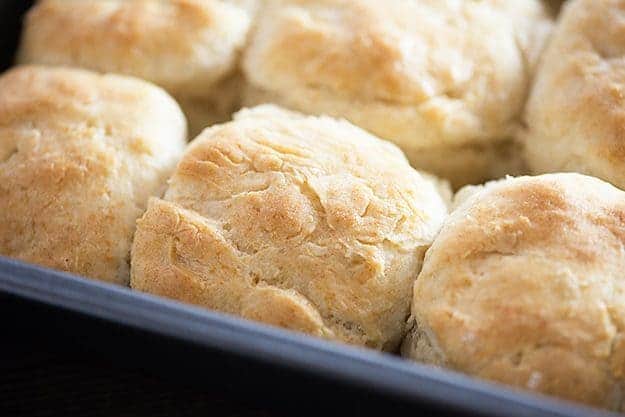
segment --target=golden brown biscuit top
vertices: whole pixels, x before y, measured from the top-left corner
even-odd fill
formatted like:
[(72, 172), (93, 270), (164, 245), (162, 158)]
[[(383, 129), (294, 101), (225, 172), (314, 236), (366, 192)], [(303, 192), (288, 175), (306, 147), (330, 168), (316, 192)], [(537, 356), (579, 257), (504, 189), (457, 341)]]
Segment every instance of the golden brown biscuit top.
[(625, 201), (625, 193), (600, 180), (576, 174), (553, 174), (534, 177), (521, 177), (489, 183), (467, 195), (448, 219), (428, 253), (414, 289), (413, 315), (416, 323), (431, 337), (432, 346), (445, 364), (472, 374), (576, 400), (609, 407), (617, 406), (621, 394), (615, 381), (625, 377)]
[[(3, 144), (7, 141), (18, 142), (21, 131), (38, 137), (35, 151), (39, 152), (77, 145), (81, 136), (90, 143), (95, 137), (115, 149), (139, 157), (170, 159), (169, 153), (178, 153), (181, 146), (180, 139), (185, 137), (185, 123), (183, 115), (174, 100), (160, 88), (134, 78), (115, 75), (97, 75), (88, 71), (66, 68), (51, 68), (35, 66), (21, 66), (7, 72), (0, 78), (0, 129), (5, 132)], [(158, 119), (163, 123), (153, 123)], [(64, 136), (63, 131), (71, 133)]]
[(214, 83), (232, 71), (238, 50), (243, 44), (251, 19), (249, 12), (227, 1), (211, 0), (42, 0), (28, 13), (18, 60), (25, 63), (78, 66), (100, 71), (128, 74), (147, 79), (177, 94), (200, 95), (212, 88)]
[(537, 40), (549, 27), (547, 14), (540, 2), (531, 0), (510, 2), (492, 0), (479, 2), (428, 0), (414, 1), (338, 0), (269, 1), (260, 16), (244, 60), (246, 75), (254, 86), (286, 94), (294, 88), (301, 87), (329, 91), (361, 101), (375, 101), (384, 103), (426, 107), (442, 101), (458, 107), (458, 112), (478, 113), (489, 130), (513, 119), (524, 98), (529, 70), (541, 45)]
[[(347, 123), (329, 118), (305, 117), (270, 106), (263, 106), (238, 112), (235, 123), (206, 130), (202, 136), (193, 142), (172, 178), (165, 199), (184, 202), (184, 206), (207, 216), (213, 216), (217, 207), (238, 211), (237, 207), (228, 205), (223, 201), (244, 192), (251, 197), (255, 191), (267, 191), (269, 198), (257, 212), (248, 212), (249, 229), (240, 236), (239, 245), (266, 245), (273, 232), (285, 239), (290, 233), (307, 235), (315, 230), (322, 219), (333, 233), (341, 235), (351, 243), (378, 244), (387, 241), (395, 245), (410, 247), (426, 244), (433, 239), (437, 226), (433, 219), (442, 215), (443, 203), (432, 182), (410, 168), (400, 150), (390, 143), (382, 141)], [(257, 224), (265, 225), (259, 229), (260, 236), (254, 237)], [(270, 232), (266, 237), (262, 230)]]
[(305, 116), (268, 105), (238, 112), (233, 122), (209, 128), (193, 141), (173, 175), (163, 201), (153, 200), (146, 214), (139, 222), (133, 249), (132, 287), (250, 318), (351, 343), (382, 349), (394, 349), (403, 337), (411, 296), (411, 289), (425, 250), (433, 239), (447, 212), (445, 201), (438, 191), (439, 184), (413, 170), (397, 148), (346, 122), (326, 117)]
[(561, 169), (569, 169), (569, 164), (581, 171), (586, 165), (593, 166), (593, 174), (612, 181), (622, 186), (624, 177), (618, 168), (616, 174), (610, 165), (622, 163), (625, 158), (625, 145), (623, 127), (625, 123), (625, 2), (618, 0), (574, 0), (565, 4), (556, 29), (541, 62), (528, 107), (527, 117), (530, 129), (535, 129), (538, 136), (545, 136), (554, 141), (563, 141), (564, 156), (559, 157)]
[(135, 220), (141, 213), (150, 195), (161, 194), (166, 178), (185, 146), (185, 119), (175, 101), (161, 89), (140, 80), (112, 75), (100, 75), (76, 69), (27, 66), (14, 68), (0, 77), (0, 214), (0, 254), (116, 283), (128, 283), (128, 256)]

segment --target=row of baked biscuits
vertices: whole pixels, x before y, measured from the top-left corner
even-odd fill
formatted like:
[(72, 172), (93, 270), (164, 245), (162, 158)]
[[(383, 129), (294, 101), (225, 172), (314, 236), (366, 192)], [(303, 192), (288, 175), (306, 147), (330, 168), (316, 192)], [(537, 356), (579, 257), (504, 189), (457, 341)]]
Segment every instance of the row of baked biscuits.
[(226, 120), (241, 103), (251, 105), (269, 101), (310, 114), (325, 114), (345, 118), (402, 148), (413, 166), (447, 178), (454, 187), (523, 172), (576, 171), (588, 173), (625, 187), (623, 153), (620, 143), (621, 65), (617, 59), (621, 47), (622, 0), (573, 0), (566, 6), (539, 69), (525, 117), (521, 114), (542, 48), (552, 25), (549, 15), (539, 0), (465, 2), (453, 0), (390, 1), (362, 0), (276, 0), (254, 1), (184, 0), (156, 1), (42, 0), (28, 13), (18, 60), (24, 63), (78, 66), (105, 72), (129, 74), (152, 81), (168, 90), (180, 103), (190, 121), (193, 135), (214, 122)]
[(19, 55), (19, 62), (84, 67), (105, 72), (117, 72), (144, 78), (164, 87), (180, 102), (190, 120), (193, 135), (214, 122), (226, 120), (242, 101), (251, 104), (270, 101), (311, 114), (326, 114), (344, 118), (400, 146), (414, 166), (442, 176), (456, 186), (523, 172), (578, 171), (592, 174), (624, 187), (622, 146), (620, 140), (621, 64), (617, 58), (622, 47), (622, 0), (573, 0), (567, 5), (540, 66), (525, 117), (521, 113), (544, 41), (551, 27), (550, 17), (538, 0), (462, 2), (433, 0), (380, 2), (372, 0), (290, 0), (242, 1), (195, 0), (149, 1), (42, 0), (28, 14)]
[[(447, 217), (445, 191), (435, 179), (412, 170), (399, 150), (347, 123), (327, 118), (308, 117), (269, 106), (241, 112), (234, 122), (208, 129), (185, 150), (184, 116), (165, 92), (142, 81), (111, 75), (102, 76), (78, 70), (25, 67), (11, 71), (0, 79), (0, 208), (0, 241), (3, 254), (111, 281), (128, 281), (128, 251), (133, 239), (135, 219), (144, 213), (149, 195), (159, 196), (178, 158), (182, 157), (163, 198), (152, 200), (140, 220), (134, 242), (131, 283), (135, 288), (333, 339), (388, 350), (395, 349), (411, 325), (403, 350), (406, 355), (480, 376), (613, 409), (620, 409), (625, 358), (622, 270), (624, 233), (623, 192), (596, 179), (573, 174), (507, 179), (459, 192), (451, 217)], [(530, 125), (527, 135), (540, 146), (557, 144), (560, 156), (576, 149), (565, 168), (608, 176), (618, 170), (620, 61), (618, 45), (622, 0), (577, 1), (566, 9), (543, 61), (528, 113), (530, 121), (559, 96), (545, 93), (552, 85), (569, 84), (567, 105), (578, 106), (574, 123), (567, 123), (569, 113), (555, 110)], [(572, 37), (570, 31), (604, 23), (601, 42), (595, 42), (590, 29)], [(550, 78), (551, 67), (568, 77)], [(587, 141), (581, 152), (571, 138)], [(559, 160), (536, 152), (546, 162)], [(545, 134), (546, 127), (561, 134)], [(420, 270), (413, 295), (410, 290)], [(557, 55), (566, 46), (566, 56)]]
[[(406, 334), (402, 350), (408, 357), (542, 392), (615, 409), (620, 407), (625, 354), (624, 338), (625, 192), (594, 178), (571, 173), (512, 178), (460, 190), (449, 217), (449, 190), (441, 181), (412, 169), (399, 149), (342, 120), (298, 114), (269, 105), (241, 111), (232, 122), (208, 128), (184, 150), (184, 119), (175, 102), (161, 89), (134, 78), (47, 67), (18, 67), (0, 78), (0, 254), (108, 281), (130, 284), (133, 288), (325, 338), (383, 350), (395, 351)], [(163, 198), (159, 197), (170, 175)]]
[(366, 346), (393, 351), (400, 343), (409, 306), (410, 292), (424, 254), (447, 214), (448, 187), (440, 181), (412, 169), (399, 149), (344, 121), (323, 117), (305, 116), (268, 105), (238, 112), (234, 121), (207, 129), (186, 148), (184, 117), (174, 100), (159, 88), (141, 80), (117, 75), (102, 75), (78, 69), (22, 65), (0, 76), (0, 254), (101, 280), (126, 285), (208, 307)]
[(242, 2), (233, 0), (106, 1), (94, 0), (41, 0), (27, 15), (18, 61), (22, 63), (77, 66), (98, 71), (126, 74), (146, 79), (166, 89), (178, 100), (189, 119), (192, 136), (214, 122), (227, 120), (237, 107), (271, 102), (309, 114), (323, 114), (344, 118), (382, 138), (395, 142), (406, 154), (412, 165), (448, 179), (455, 187), (524, 171), (524, 166), (515, 137), (521, 124), (521, 114), (535, 65), (553, 21), (542, 0), (486, 1), (430, 0), (411, 1), (399, 0), (271, 0)]

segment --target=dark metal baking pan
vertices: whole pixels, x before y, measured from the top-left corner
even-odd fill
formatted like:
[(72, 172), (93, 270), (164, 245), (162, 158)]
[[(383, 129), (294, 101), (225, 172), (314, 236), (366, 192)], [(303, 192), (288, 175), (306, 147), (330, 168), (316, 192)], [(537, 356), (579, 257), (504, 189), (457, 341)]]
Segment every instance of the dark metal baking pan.
[[(147, 369), (164, 377), (206, 387), (226, 385), (240, 396), (283, 407), (304, 415), (346, 411), (351, 415), (393, 415), (399, 413), (414, 415), (493, 416), (512, 417), (545, 416), (599, 416), (612, 414), (545, 397), (508, 389), (451, 372), (413, 363), (392, 355), (337, 344), (189, 306), (115, 286), (101, 283), (0, 257), (0, 302), (3, 306), (1, 324), (16, 322), (27, 332), (41, 332), (51, 342), (69, 345), (80, 345), (128, 365)], [(19, 24), (30, 2), (19, 0), (0, 0), (0, 69), (10, 66), (19, 33)]]
[[(289, 398), (310, 396), (312, 385), (315, 398), (331, 399), (332, 407), (359, 407), (366, 412), (371, 406), (377, 410), (410, 410), (416, 415), (425, 410), (443, 412), (450, 415), (503, 416), (598, 416), (599, 411), (506, 389), (454, 373), (412, 363), (391, 355), (336, 344), (219, 314), (115, 286), (97, 282), (0, 257), (0, 292), (47, 307), (40, 315), (30, 318), (69, 343), (88, 343), (91, 347), (98, 346), (112, 355), (136, 356), (136, 363), (143, 366), (170, 366), (173, 359), (175, 367), (185, 371), (176, 376), (199, 381), (217, 377), (235, 384), (240, 380), (242, 392), (251, 389), (283, 392), (288, 386)], [(214, 371), (215, 361), (221, 361), (225, 356), (241, 365), (236, 372)], [(123, 328), (140, 331), (135, 334), (124, 334)], [(279, 394), (274, 400), (282, 401)], [(62, 313), (55, 317), (56, 309)], [(321, 404), (306, 404), (315, 407)]]

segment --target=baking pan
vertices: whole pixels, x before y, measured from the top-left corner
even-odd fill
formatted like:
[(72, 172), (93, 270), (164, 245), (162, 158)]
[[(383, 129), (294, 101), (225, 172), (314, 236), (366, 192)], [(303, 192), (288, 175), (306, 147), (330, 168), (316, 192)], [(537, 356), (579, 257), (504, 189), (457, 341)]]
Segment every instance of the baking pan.
[[(613, 414), (541, 396), (505, 388), (448, 371), (413, 363), (392, 355), (333, 343), (136, 292), (129, 289), (97, 282), (0, 257), (0, 302), (3, 306), (2, 321), (18, 323), (23, 332), (40, 332), (51, 343), (82, 346), (85, 351), (95, 351), (111, 360), (147, 370), (153, 374), (209, 389), (216, 386), (225, 387), (242, 398), (249, 398), (302, 415), (308, 415), (342, 411), (352, 415), (393, 415), (399, 413), (414, 415), (484, 416), (520, 417), (537, 416), (608, 416)], [(20, 0), (0, 0), (0, 68), (10, 66), (19, 34), (21, 18), (31, 2)], [(19, 338), (19, 331), (10, 336)]]

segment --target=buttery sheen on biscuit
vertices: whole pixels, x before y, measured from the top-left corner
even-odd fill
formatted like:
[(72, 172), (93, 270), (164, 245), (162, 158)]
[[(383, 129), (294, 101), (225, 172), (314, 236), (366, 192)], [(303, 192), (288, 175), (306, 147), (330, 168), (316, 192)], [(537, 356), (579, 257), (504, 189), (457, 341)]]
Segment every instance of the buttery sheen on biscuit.
[(184, 149), (186, 136), (184, 116), (175, 101), (161, 89), (143, 81), (127, 77), (97, 74), (82, 70), (27, 66), (14, 69), (0, 76), (0, 254), (105, 281), (126, 285), (129, 280), (129, 252), (137, 218), (142, 214), (149, 196), (162, 193), (167, 178)]
[[(229, 118), (239, 99), (240, 79), (236, 77), (237, 60), (250, 26), (252, 1), (191, 0), (41, 0), (31, 9), (26, 18), (18, 59), (22, 63), (77, 66), (99, 71), (127, 74), (148, 80), (166, 89), (180, 101), (190, 120), (190, 130), (195, 133), (215, 121)], [(230, 82), (233, 77), (239, 81)]]
[(615, 409), (621, 408), (625, 367), (625, 193), (609, 184), (593, 177), (570, 173), (506, 179), (463, 191), (459, 205), (451, 214), (425, 257), (423, 268), (415, 284), (411, 320), (414, 326), (403, 346), (403, 353), (413, 359), (448, 367), (480, 377), (588, 404)]
[(414, 166), (447, 178), (456, 186), (519, 172), (522, 168), (520, 152), (512, 142), (525, 100), (533, 67), (552, 22), (540, 0), (495, 0), (473, 1), (443, 0), (284, 0), (266, 0), (244, 54), (243, 67), (249, 86), (245, 99), (247, 103), (273, 102), (307, 113), (344, 117), (353, 123), (399, 145)]
[(446, 205), (438, 190), (440, 183), (412, 169), (399, 149), (346, 122), (326, 117), (303, 116), (271, 105), (240, 111), (233, 122), (207, 129), (193, 141), (171, 178), (164, 199), (151, 199), (147, 212), (138, 222), (132, 253), (131, 286), (136, 289), (318, 336), (373, 348), (391, 350), (397, 347), (403, 337), (410, 304), (412, 285), (421, 265), (423, 254), (434, 238), (447, 212)]
[(536, 173), (570, 171), (579, 172), (599, 177), (624, 190), (625, 183), (625, 0), (572, 0), (565, 5), (557, 26), (539, 67), (526, 112), (527, 131), (524, 136), (526, 159), (531, 170)]

